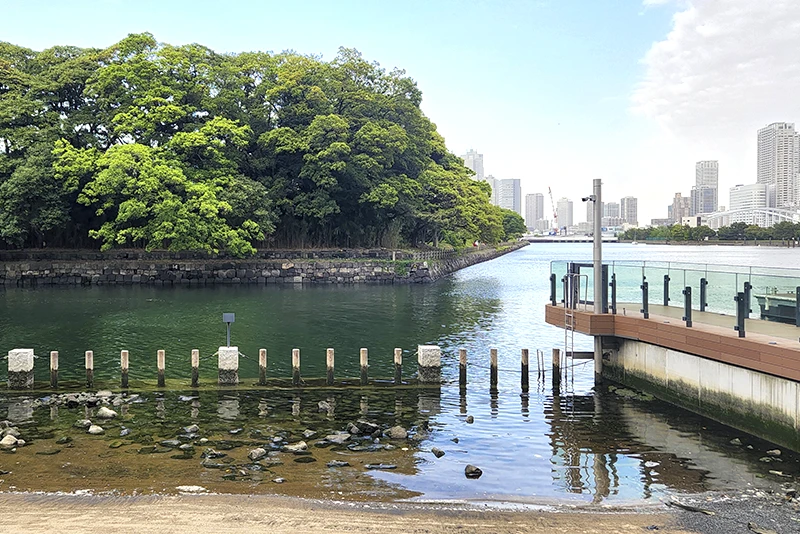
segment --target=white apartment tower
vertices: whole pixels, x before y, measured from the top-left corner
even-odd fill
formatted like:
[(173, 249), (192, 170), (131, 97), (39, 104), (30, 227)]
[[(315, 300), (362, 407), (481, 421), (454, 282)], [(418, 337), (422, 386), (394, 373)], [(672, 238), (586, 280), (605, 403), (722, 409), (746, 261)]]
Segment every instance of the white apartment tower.
[(731, 214), (729, 218), (729, 224), (738, 222), (742, 222), (751, 225), (766, 226), (766, 218), (763, 211), (759, 212), (758, 209), (768, 208), (768, 195), (769, 185), (761, 183), (741, 185), (734, 186), (730, 190), (730, 198), (729, 198)]
[(712, 213), (718, 210), (718, 187), (719, 169), (717, 160), (703, 160), (696, 163), (696, 183), (691, 195), (692, 201), (692, 210), (695, 214)]
[(771, 123), (758, 131), (757, 166), (757, 184), (775, 185), (776, 204), (778, 208), (794, 208), (798, 206), (798, 173), (800, 173), (800, 137), (795, 130), (794, 123), (781, 123)]
[(537, 222), (545, 218), (544, 207), (544, 195), (541, 193), (534, 193), (525, 195), (525, 222), (527, 227), (532, 230), (537, 228)]
[(620, 216), (624, 221), (627, 224), (638, 226), (638, 202), (636, 197), (630, 196), (626, 196), (621, 199), (620, 204)]
[(460, 157), (464, 160), (464, 165), (475, 172), (475, 179), (479, 181), (484, 181), (484, 177), (483, 154), (479, 154), (475, 149), (469, 149), (466, 154)]
[(559, 228), (568, 228), (573, 225), (573, 202), (564, 196), (563, 198), (559, 199), (557, 203), (557, 215)]
[(497, 187), (497, 205), (502, 208), (508, 209), (522, 215), (521, 200), (521, 185), (519, 179), (502, 179), (496, 181)]

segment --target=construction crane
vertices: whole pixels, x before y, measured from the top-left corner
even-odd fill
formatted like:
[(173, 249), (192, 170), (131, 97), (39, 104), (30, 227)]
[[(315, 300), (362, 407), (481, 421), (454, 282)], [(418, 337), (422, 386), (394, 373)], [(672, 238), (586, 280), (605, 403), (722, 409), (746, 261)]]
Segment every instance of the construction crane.
[(555, 236), (560, 234), (558, 223), (557, 210), (553, 198), (552, 192), (550, 187), (548, 187), (548, 193), (550, 198), (553, 215), (553, 226), (555, 230)]

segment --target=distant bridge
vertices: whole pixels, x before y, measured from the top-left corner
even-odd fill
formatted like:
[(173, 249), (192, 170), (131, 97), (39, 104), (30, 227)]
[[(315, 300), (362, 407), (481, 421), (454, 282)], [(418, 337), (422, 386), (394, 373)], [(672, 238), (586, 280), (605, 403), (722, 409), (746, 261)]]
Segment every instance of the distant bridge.
[(719, 212), (708, 215), (707, 220), (708, 227), (715, 227), (713, 223), (717, 223), (717, 227), (721, 226), (726, 221), (728, 225), (739, 221), (731, 219), (741, 220), (744, 222), (751, 221), (747, 224), (755, 224), (765, 227), (770, 227), (779, 222), (786, 221), (795, 223), (800, 221), (800, 214), (797, 210), (793, 210), (777, 208), (745, 208), (741, 209), (734, 209), (723, 212)]
[[(527, 234), (520, 239), (535, 243), (593, 243), (593, 236), (582, 235), (560, 236), (535, 236)], [(602, 243), (613, 243), (618, 241), (617, 236), (602, 236)]]

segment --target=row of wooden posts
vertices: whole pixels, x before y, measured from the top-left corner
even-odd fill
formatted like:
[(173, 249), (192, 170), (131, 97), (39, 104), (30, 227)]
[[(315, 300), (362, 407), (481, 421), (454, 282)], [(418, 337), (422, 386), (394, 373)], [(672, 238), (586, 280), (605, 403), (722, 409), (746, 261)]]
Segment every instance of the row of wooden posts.
[[(9, 352), (9, 373), (8, 384), (10, 389), (24, 389), (33, 387), (33, 349), (16, 349)], [(419, 382), (432, 383), (440, 381), (441, 352), (438, 346), (418, 346)], [(238, 347), (220, 347), (218, 354), (219, 385), (235, 385), (239, 383), (238, 370)], [(498, 349), (490, 349), (490, 391), (498, 391)], [(529, 391), (529, 349), (521, 349), (521, 387), (524, 392)], [(50, 388), (57, 389), (59, 382), (59, 351), (50, 351)], [(552, 349), (553, 389), (559, 389), (561, 377), (561, 350)], [(120, 353), (121, 388), (129, 388), (129, 351), (124, 349)], [(157, 387), (165, 387), (166, 350), (157, 350)], [(369, 377), (368, 348), (361, 348), (359, 353), (360, 367), (360, 384), (366, 385)], [(199, 379), (200, 351), (194, 348), (191, 352), (191, 387), (198, 387)], [(326, 351), (326, 385), (334, 385), (335, 350), (329, 347)], [(88, 349), (85, 353), (86, 384), (88, 388), (94, 387), (94, 352)], [(299, 387), (302, 382), (300, 371), (300, 349), (292, 349), (292, 384)], [(467, 387), (467, 349), (459, 349), (459, 387)], [(267, 350), (262, 348), (259, 352), (259, 386), (267, 386)], [(399, 385), (402, 381), (402, 348), (394, 348), (394, 382)], [(537, 371), (540, 377), (544, 376), (544, 357), (537, 351)]]

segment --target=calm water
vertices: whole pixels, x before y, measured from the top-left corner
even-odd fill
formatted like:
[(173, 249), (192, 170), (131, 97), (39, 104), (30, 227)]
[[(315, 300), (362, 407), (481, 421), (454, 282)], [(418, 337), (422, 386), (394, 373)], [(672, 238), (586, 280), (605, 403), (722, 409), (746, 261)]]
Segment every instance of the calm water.
[[(336, 348), (336, 378), (358, 377), (358, 350), (369, 348), (371, 378), (391, 378), (393, 347), (403, 347), (407, 375), (413, 374), (417, 344), (438, 344), (443, 348), (444, 386), (435, 390), (376, 388), (240, 391), (228, 399), (209, 388), (195, 394), (192, 409), (172, 391), (150, 399), (138, 409), (139, 434), (152, 433), (148, 425), (174, 429), (192, 419), (221, 431), (233, 425), (249, 429), (270, 421), (272, 431), (284, 419), (290, 433), (305, 425), (333, 432), (360, 415), (390, 424), (430, 426), (423, 439), (409, 447), (412, 468), (391, 472), (369, 472), (372, 478), (431, 499), (497, 499), (613, 502), (660, 498), (670, 493), (766, 486), (784, 481), (768, 474), (776, 465), (757, 461), (771, 445), (662, 403), (623, 399), (607, 391), (594, 391), (591, 364), (578, 364), (560, 396), (553, 396), (549, 378), (537, 380), (535, 351), (543, 351), (549, 363), (551, 348), (564, 345), (564, 331), (544, 324), (544, 304), (548, 301), (550, 260), (591, 260), (591, 244), (533, 245), (493, 261), (468, 268), (429, 286), (152, 288), (118, 287), (15, 289), (0, 290), (0, 350), (32, 346), (38, 355), (36, 381), (48, 381), (47, 355), (51, 349), (60, 351), (61, 380), (78, 382), (83, 376), (83, 351), (93, 349), (97, 381), (112, 388), (119, 380), (119, 350), (131, 351), (131, 379), (142, 383), (154, 380), (156, 350), (166, 349), (169, 386), (188, 389), (190, 350), (201, 350), (201, 379), (210, 384), (217, 378), (213, 354), (226, 338), (221, 313), (236, 312), (231, 339), (244, 355), (239, 372), (245, 383), (256, 380), (258, 348), (269, 350), (268, 377), (289, 378), (291, 349), (301, 349), (303, 377), (324, 377), (325, 347)], [(800, 252), (788, 249), (606, 245), (605, 259), (701, 262), (741, 265), (796, 266)], [(83, 409), (52, 413), (45, 408), (27, 410), (27, 401), (0, 388), (0, 416), (23, 420), (33, 427), (65, 432)], [(519, 394), (519, 354), (522, 347), (531, 350), (531, 394)], [(488, 349), (499, 349), (500, 387), (495, 397), (488, 392)], [(457, 349), (466, 348), (469, 355), (469, 390), (458, 391)], [(317, 401), (333, 398), (338, 410), (323, 420), (317, 414)], [(799, 470), (796, 457), (785, 454), (779, 469), (793, 476)], [(462, 471), (468, 462), (484, 470), (481, 480), (467, 480)], [(575, 350), (592, 350), (592, 339), (576, 335)], [(752, 450), (728, 444), (734, 436), (754, 446)], [(433, 446), (445, 449), (446, 456), (436, 459), (428, 451)], [(465, 422), (467, 414), (475, 417), (473, 425)]]

